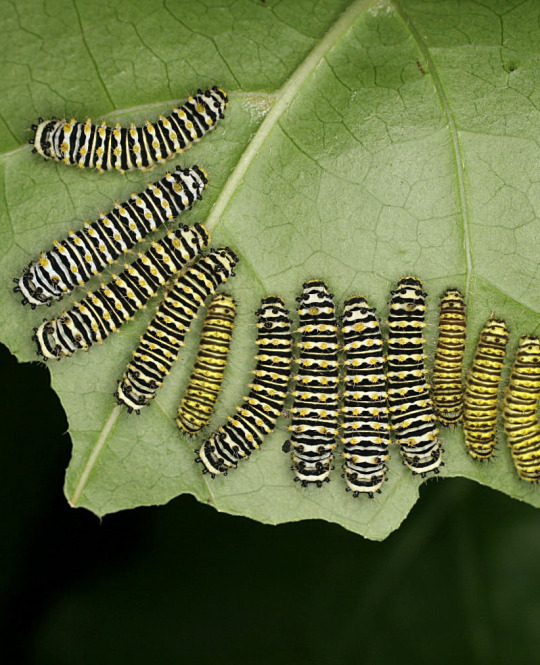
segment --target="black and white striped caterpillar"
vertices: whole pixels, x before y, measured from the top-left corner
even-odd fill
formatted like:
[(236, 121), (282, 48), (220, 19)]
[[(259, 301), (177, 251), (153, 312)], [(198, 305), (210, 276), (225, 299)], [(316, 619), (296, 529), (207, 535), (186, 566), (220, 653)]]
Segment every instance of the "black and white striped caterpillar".
[(79, 232), (71, 232), (63, 241), (55, 241), (53, 249), (40, 255), (39, 259), (29, 264), (20, 278), (14, 280), (17, 285), (13, 290), (22, 292), (24, 304), (30, 304), (32, 308), (44, 304), (50, 305), (52, 301), (59, 300), (78, 286), (85, 284), (92, 276), (99, 273), (161, 225), (192, 206), (196, 200), (201, 199), (208, 180), (205, 172), (197, 166), (184, 169), (178, 167), (175, 172), (167, 174), (164, 178), (152, 184), (143, 192), (133, 195), (123, 203), (117, 203), (109, 213), (100, 215), (96, 221), (85, 224)]
[(439, 467), (442, 463), (442, 450), (438, 437), (438, 430), (432, 401), (426, 376), (423, 330), (425, 326), (425, 314), (426, 308), (422, 282), (415, 277), (408, 276), (401, 279), (392, 294), (388, 319), (388, 347), (387, 362), (388, 400), (393, 430), (405, 464), (416, 474), (424, 475), (430, 471), (439, 472)]
[(508, 329), (504, 321), (490, 317), (480, 333), (480, 337), (475, 350), (471, 366), (467, 375), (464, 399), (464, 423), (465, 441), (469, 454), (475, 459), (482, 461), (490, 458), (495, 450), (496, 437), (497, 408), (501, 377), (509, 335)]
[(95, 167), (101, 171), (116, 170), (122, 172), (135, 169), (148, 170), (182, 152), (204, 136), (206, 132), (214, 128), (217, 121), (223, 117), (228, 101), (227, 94), (220, 88), (216, 86), (203, 92), (199, 89), (195, 96), (190, 96), (182, 107), (174, 109), (168, 117), (160, 116), (156, 123), (146, 122), (141, 128), (132, 123), (129, 127), (109, 126), (104, 122), (98, 125), (92, 124), (91, 119), (81, 122), (63, 119), (39, 120), (39, 124), (31, 126), (36, 134), (30, 142), (34, 147), (34, 151), (45, 158), (82, 167)]
[(203, 226), (197, 224), (191, 227), (184, 225), (175, 231), (167, 234), (162, 240), (153, 242), (147, 252), (139, 255), (138, 259), (126, 267), (124, 271), (94, 292), (90, 292), (84, 300), (75, 303), (71, 310), (65, 311), (57, 318), (45, 322), (35, 330), (34, 338), (37, 343), (39, 352), (45, 359), (69, 356), (79, 349), (87, 349), (96, 342), (102, 342), (107, 336), (133, 317), (171, 276), (180, 270), (204, 249), (209, 245), (209, 234)]
[(290, 439), (282, 445), (285, 452), (292, 450), (292, 468), (295, 472), (295, 479), (304, 487), (314, 483), (320, 488), (324, 481), (328, 482), (333, 460), (333, 451), (336, 446), (335, 439), (338, 432), (338, 390), (339, 374), (337, 324), (333, 296), (329, 293), (327, 285), (321, 280), (312, 280), (304, 284), (301, 296), (297, 298), (300, 325), (297, 330), (302, 336), (297, 345), (300, 350), (294, 395), (294, 405), (291, 409), (293, 423), (288, 428), (292, 433)]
[(215, 293), (218, 286), (226, 281), (232, 274), (238, 258), (232, 250), (226, 247), (212, 250), (184, 273), (172, 286), (157, 309), (156, 314), (149, 324), (120, 381), (115, 395), (119, 404), (125, 405), (129, 412), (139, 411), (151, 401), (177, 358), (185, 336), (197, 314), (207, 298)]
[(513, 364), (504, 402), (504, 427), (515, 467), (520, 478), (529, 482), (538, 482), (540, 478), (540, 424), (538, 414), (538, 407), (540, 399), (540, 339), (529, 335), (522, 335), (519, 341), (515, 360)]
[(214, 410), (215, 404), (222, 387), (223, 379), (228, 359), (236, 314), (236, 303), (230, 295), (217, 293), (208, 306), (207, 314), (202, 329), (197, 358), (186, 389), (177, 412), (176, 423), (181, 430), (188, 434), (193, 435), (206, 426)]
[(356, 497), (363, 493), (373, 497), (373, 492), (380, 492), (383, 483), (386, 479), (390, 427), (387, 400), (383, 339), (375, 309), (371, 308), (363, 296), (354, 296), (345, 302), (342, 319), (343, 349), (345, 353), (345, 387), (343, 398), (341, 425), (341, 440), (344, 445), (344, 475), (348, 489)]
[(462, 375), (466, 336), (466, 308), (462, 294), (456, 289), (448, 289), (443, 295), (440, 302), (439, 327), (439, 334), (434, 358), (433, 373), (433, 400), (438, 419), (444, 425), (454, 425), (461, 421), (463, 412), (463, 384)]
[(259, 449), (265, 437), (274, 430), (276, 421), (281, 413), (286, 396), (292, 362), (292, 344), (291, 323), (288, 312), (282, 299), (276, 296), (268, 296), (262, 300), (260, 309), (256, 313), (259, 318), (257, 323), (258, 335), (256, 343), (259, 348), (256, 357), (257, 363), (249, 393), (237, 409), (237, 414), (228, 418), (227, 423), (221, 427), (206, 440), (197, 452), (196, 462), (203, 464), (202, 473), (209, 473), (214, 477), (237, 467), (238, 462), (249, 457), (253, 451)]

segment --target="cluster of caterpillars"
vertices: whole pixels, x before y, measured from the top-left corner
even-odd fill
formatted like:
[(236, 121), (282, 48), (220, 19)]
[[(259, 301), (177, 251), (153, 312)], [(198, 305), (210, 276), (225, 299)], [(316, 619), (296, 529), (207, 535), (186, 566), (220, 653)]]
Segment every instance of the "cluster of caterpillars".
[[(458, 290), (450, 289), (441, 297), (438, 338), (433, 369), (433, 386), (429, 386), (425, 352), (426, 296), (420, 279), (408, 275), (399, 281), (390, 298), (386, 340), (375, 310), (363, 296), (354, 296), (345, 301), (341, 318), (337, 318), (332, 294), (323, 280), (306, 281), (298, 300), (297, 342), (293, 341), (292, 323), (283, 300), (277, 296), (264, 297), (257, 313), (257, 362), (249, 392), (231, 417), (202, 443), (195, 460), (213, 477), (224, 475), (257, 450), (274, 429), (288, 396), (292, 395), (290, 435), (282, 450), (290, 452), (295, 480), (305, 487), (329, 482), (336, 448), (342, 443), (343, 476), (354, 497), (380, 492), (386, 477), (391, 440), (398, 444), (404, 464), (415, 474), (438, 473), (443, 464), (438, 424), (455, 425), (463, 422), (467, 447), (474, 459), (487, 460), (494, 453), (499, 386), (509, 333), (503, 321), (490, 317), (482, 330), (463, 389), (462, 375), (466, 333), (465, 303)], [(121, 378), (116, 393), (118, 403), (139, 414), (151, 401), (175, 362), (193, 320), (210, 300), (201, 335), (199, 353), (177, 414), (177, 426), (187, 435), (196, 435), (209, 424), (222, 384), (233, 334), (236, 304), (230, 295), (215, 292), (233, 273), (238, 260), (231, 248), (217, 248), (204, 255), (210, 240), (207, 230), (199, 225), (183, 226), (153, 244), (119, 275), (57, 318), (43, 322), (34, 335), (43, 358), (64, 357), (99, 342), (133, 316), (170, 276), (181, 271), (164, 297)], [(539, 480), (540, 430), (536, 413), (540, 391), (540, 340), (526, 335), (521, 340), (504, 402), (505, 428), (520, 478), (532, 481)]]
[(491, 315), (481, 329), (464, 385), (462, 381), (462, 369), (466, 335), (465, 303), (459, 291), (450, 288), (443, 296), (440, 303), (439, 334), (433, 368), (433, 395), (438, 418), (445, 426), (463, 423), (465, 442), (469, 453), (474, 460), (483, 461), (492, 459), (495, 449), (498, 412), (502, 411), (504, 427), (513, 462), (520, 479), (537, 483), (540, 479), (540, 423), (538, 417), (538, 408), (540, 397), (540, 340), (530, 335), (521, 335), (503, 399), (500, 399), (500, 384), (509, 338), (506, 322)]
[[(299, 324), (296, 330), (297, 344), (292, 343), (291, 323), (280, 299), (272, 297), (274, 307), (279, 302), (272, 320), (265, 322), (268, 304), (264, 300), (260, 311), (258, 346), (274, 350), (274, 356), (258, 354), (254, 381), (237, 414), (203, 442), (196, 460), (203, 465), (203, 472), (215, 476), (226, 473), (261, 446), (263, 436), (273, 429), (288, 394), (292, 395), (290, 437), (283, 445), (283, 450), (291, 455), (294, 479), (305, 487), (312, 485), (319, 487), (329, 480), (339, 439), (343, 445), (343, 470), (347, 489), (355, 495), (379, 493), (387, 475), (388, 448), (392, 435), (400, 447), (404, 462), (414, 473), (424, 476), (431, 471), (438, 473), (443, 461), (434, 409), (426, 377), (423, 329), (425, 325), (425, 296), (419, 279), (405, 276), (392, 294), (388, 322), (388, 350), (386, 354), (380, 324), (375, 311), (363, 296), (355, 296), (346, 300), (341, 319), (337, 319), (333, 297), (323, 279), (305, 282), (301, 295), (297, 299)], [(290, 384), (288, 375), (295, 366)], [(298, 352), (293, 362), (293, 346)]]
[[(273, 359), (280, 385), (268, 380), (269, 367), (262, 369), (261, 355), (254, 375), (267, 378), (264, 389), (255, 382), (236, 415), (203, 442), (196, 459), (212, 477), (226, 473), (261, 446), (263, 436), (272, 430), (288, 393), (292, 397), (290, 435), (282, 449), (291, 455), (294, 479), (304, 486), (321, 486), (330, 479), (336, 449), (341, 443), (346, 489), (355, 496), (379, 493), (387, 476), (388, 451), (392, 440), (398, 445), (404, 464), (415, 474), (439, 473), (443, 458), (438, 426), (463, 425), (468, 452), (476, 460), (490, 459), (495, 448), (499, 387), (508, 338), (505, 322), (490, 316), (481, 333), (464, 383), (463, 370), (466, 336), (466, 306), (460, 291), (450, 288), (441, 296), (438, 337), (430, 386), (425, 352), (426, 294), (418, 277), (405, 276), (391, 293), (385, 340), (376, 311), (362, 295), (346, 299), (340, 319), (336, 315), (333, 297), (322, 279), (306, 282), (298, 299), (297, 343), (289, 344), (290, 321), (284, 315), (280, 354)], [(540, 340), (525, 334), (520, 340), (503, 404), (504, 426), (518, 474), (522, 479), (534, 482), (540, 479), (540, 429), (537, 412), (540, 390)], [(286, 381), (293, 346), (297, 348), (291, 382)], [(273, 337), (260, 332), (257, 344), (270, 346)], [(260, 402), (259, 394), (272, 389), (273, 403)]]
[[(509, 333), (504, 321), (491, 316), (483, 327), (464, 384), (462, 379), (467, 326), (464, 298), (457, 289), (447, 289), (440, 301), (439, 332), (430, 386), (425, 353), (426, 294), (418, 277), (404, 276), (391, 293), (385, 338), (375, 309), (363, 295), (346, 299), (341, 317), (337, 317), (333, 296), (322, 279), (307, 281), (297, 302), (299, 324), (293, 334), (292, 321), (281, 297), (273, 295), (263, 298), (257, 313), (256, 363), (247, 394), (227, 421), (205, 439), (196, 453), (203, 472), (215, 477), (225, 475), (260, 447), (291, 399), (289, 436), (281, 448), (291, 456), (294, 478), (302, 487), (321, 486), (330, 480), (336, 449), (341, 445), (346, 488), (354, 497), (379, 493), (387, 477), (390, 443), (397, 443), (404, 463), (415, 475), (437, 474), (444, 463), (438, 427), (463, 424), (466, 446), (474, 460), (490, 460), (495, 449), (498, 408), (502, 402), (504, 428), (519, 477), (530, 482), (540, 481), (540, 426), (537, 414), (540, 391), (540, 340), (527, 334), (521, 337), (503, 401), (498, 398)], [(208, 425), (222, 387), (234, 330), (236, 303), (230, 295), (217, 291), (234, 273), (238, 258), (230, 247), (209, 248), (210, 236), (204, 225), (183, 225), (152, 242), (130, 265), (56, 317), (45, 321), (33, 331), (39, 354), (45, 359), (66, 357), (99, 343), (129, 320), (166, 284), (170, 284), (117, 385), (116, 402), (138, 415), (152, 401), (178, 357), (192, 323), (209, 302), (197, 358), (177, 412), (176, 423), (184, 434), (196, 436)], [(25, 267), (13, 290), (22, 293), (22, 302), (33, 307), (53, 304), (101, 273), (149, 235), (200, 200), (209, 180), (205, 170), (196, 165), (177, 169), (64, 238)], [(222, 89), (217, 86), (188, 98), (185, 104), (153, 122), (125, 127), (53, 118), (34, 125), (33, 150), (48, 160), (106, 171), (148, 170), (190, 147), (222, 119), (229, 100)]]

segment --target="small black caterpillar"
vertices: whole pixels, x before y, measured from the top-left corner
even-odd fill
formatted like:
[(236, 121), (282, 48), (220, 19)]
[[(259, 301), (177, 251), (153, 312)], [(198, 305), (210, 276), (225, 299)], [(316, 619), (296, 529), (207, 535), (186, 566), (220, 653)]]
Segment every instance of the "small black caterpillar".
[(104, 122), (98, 125), (92, 124), (91, 119), (81, 122), (63, 119), (39, 120), (39, 124), (31, 126), (36, 136), (29, 142), (34, 145), (34, 151), (45, 158), (82, 167), (95, 167), (101, 171), (116, 170), (122, 172), (135, 169), (148, 170), (190, 147), (192, 143), (201, 139), (207, 131), (213, 129), (219, 118), (223, 118), (228, 101), (227, 94), (220, 88), (216, 86), (204, 92), (200, 90), (182, 106), (174, 109), (168, 117), (160, 116), (156, 123), (146, 122), (141, 128), (132, 123), (129, 127), (109, 126)]
[(333, 298), (323, 280), (312, 280), (304, 284), (302, 294), (297, 300), (300, 325), (297, 330), (301, 335), (301, 340), (297, 345), (300, 350), (294, 395), (295, 401), (291, 412), (294, 416), (288, 429), (292, 432), (291, 438), (282, 445), (285, 452), (292, 450), (292, 468), (295, 472), (295, 479), (305, 488), (309, 483), (321, 487), (324, 481), (328, 482), (333, 460), (333, 451), (336, 446), (335, 438), (338, 433), (338, 389), (339, 375), (337, 323)]
[(433, 400), (438, 419), (444, 425), (454, 425), (461, 421), (463, 412), (463, 386), (462, 375), (466, 336), (466, 311), (465, 304), (462, 294), (456, 289), (448, 289), (443, 295), (440, 302), (439, 327), (439, 334), (434, 358), (433, 375)]
[(342, 319), (343, 349), (345, 353), (345, 388), (343, 399), (341, 426), (341, 440), (344, 445), (344, 474), (348, 491), (352, 491), (354, 497), (367, 493), (372, 498), (374, 492), (380, 492), (386, 478), (390, 427), (387, 400), (383, 339), (375, 309), (371, 308), (363, 296), (354, 296), (345, 302)]
[(150, 297), (156, 294), (159, 287), (167, 282), (171, 275), (180, 270), (204, 249), (209, 244), (209, 235), (204, 226), (197, 224), (192, 227), (183, 225), (174, 232), (169, 232), (162, 240), (151, 243), (150, 248), (120, 274), (94, 292), (89, 292), (87, 297), (79, 303), (75, 303), (71, 310), (63, 312), (58, 318), (43, 322), (35, 331), (34, 339), (37, 343), (39, 353), (46, 359), (70, 356), (78, 349), (87, 349), (95, 343), (103, 341), (107, 336), (133, 317), (136, 311), (144, 307)]
[(71, 232), (63, 241), (55, 241), (53, 249), (40, 255), (39, 259), (29, 264), (20, 278), (14, 280), (17, 285), (13, 290), (22, 292), (24, 304), (30, 304), (32, 308), (44, 304), (50, 305), (52, 301), (59, 300), (78, 286), (85, 284), (93, 276), (100, 272), (165, 222), (172, 219), (185, 210), (191, 208), (196, 199), (201, 199), (208, 180), (205, 172), (197, 166), (184, 169), (178, 167), (174, 173), (169, 173), (162, 179), (152, 184), (143, 192), (131, 195), (130, 199), (123, 203), (117, 203), (109, 213), (100, 215), (97, 221), (86, 223), (79, 232)]
[(214, 410), (215, 404), (222, 387), (224, 374), (228, 359), (236, 314), (236, 304), (230, 295), (218, 293), (214, 296), (208, 307), (207, 314), (202, 328), (198, 354), (189, 382), (177, 412), (176, 423), (181, 430), (188, 434), (193, 435), (206, 426)]
[(218, 286), (226, 281), (234, 273), (233, 269), (238, 261), (236, 254), (229, 248), (224, 247), (212, 250), (189, 269), (175, 282), (162, 301), (133, 354), (133, 359), (128, 365), (115, 393), (118, 403), (126, 406), (129, 412), (139, 411), (151, 401), (177, 358), (185, 336), (188, 331), (200, 308), (208, 297), (214, 294)]
[(257, 323), (258, 335), (256, 343), (259, 348), (253, 382), (249, 387), (250, 391), (237, 408), (237, 414), (233, 416), (204, 442), (198, 451), (196, 461), (203, 465), (202, 472), (211, 474), (212, 478), (220, 474), (226, 475), (228, 470), (236, 468), (238, 461), (248, 458), (254, 450), (259, 449), (265, 437), (274, 430), (276, 420), (280, 416), (286, 396), (292, 362), (292, 344), (291, 323), (288, 312), (282, 299), (276, 296), (268, 296), (262, 300), (260, 309), (256, 313), (259, 318)]
[(424, 475), (430, 471), (439, 472), (439, 467), (442, 463), (442, 453), (433, 405), (426, 376), (423, 330), (425, 326), (425, 298), (427, 294), (423, 292), (422, 282), (415, 277), (408, 276), (401, 279), (392, 295), (388, 320), (388, 349), (387, 362), (388, 398), (393, 430), (405, 464), (416, 474)]

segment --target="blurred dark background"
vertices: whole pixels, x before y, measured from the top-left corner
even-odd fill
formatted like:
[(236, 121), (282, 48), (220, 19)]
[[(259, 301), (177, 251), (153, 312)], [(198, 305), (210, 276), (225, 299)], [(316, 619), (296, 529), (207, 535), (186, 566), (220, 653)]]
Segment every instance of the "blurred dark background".
[(370, 542), (335, 525), (314, 521), (272, 527), (225, 515), (182, 495), (165, 507), (140, 509), (105, 517), (102, 521), (84, 510), (69, 509), (62, 492), (63, 478), (71, 451), (66, 422), (44, 366), (17, 363), (4, 347), (0, 347), (2, 425), (6, 431), (0, 453), (2, 535), (0, 553), (0, 651), (9, 657), (2, 662), (44, 665), (171, 663), (299, 663), (377, 663), (536, 663), (540, 662), (540, 514), (532, 508), (466, 480), (429, 481), (406, 523), (383, 543)]

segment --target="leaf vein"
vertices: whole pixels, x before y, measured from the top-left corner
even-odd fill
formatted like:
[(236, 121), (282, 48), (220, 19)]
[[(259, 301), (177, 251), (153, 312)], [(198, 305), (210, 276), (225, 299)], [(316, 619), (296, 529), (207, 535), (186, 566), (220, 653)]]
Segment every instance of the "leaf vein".
[(276, 101), (256, 132), (226, 182), (205, 224), (208, 229), (212, 230), (226, 210), (236, 191), (242, 184), (247, 171), (282, 116), (287, 112), (299, 92), (307, 81), (311, 77), (330, 51), (349, 30), (358, 18), (373, 4), (375, 0), (355, 0), (330, 28), (326, 34), (311, 51), (278, 92), (276, 96)]
[(444, 114), (446, 118), (451, 139), (455, 162), (458, 191), (458, 198), (463, 228), (463, 237), (466, 266), (465, 295), (466, 299), (470, 294), (471, 281), (474, 274), (470, 233), (469, 215), (466, 196), (463, 160), (463, 156), (459, 139), (459, 134), (450, 104), (436, 66), (426, 42), (402, 6), (399, 0), (392, 0), (393, 5), (420, 51), (428, 66), (428, 70), (430, 74)]
[(76, 14), (80, 29), (81, 36), (82, 42), (93, 64), (95, 69), (96, 75), (103, 88), (106, 95), (114, 109), (115, 104), (103, 79), (100, 73), (99, 69), (98, 64), (87, 42), (79, 11), (76, 0), (72, 0), (74, 9)]

